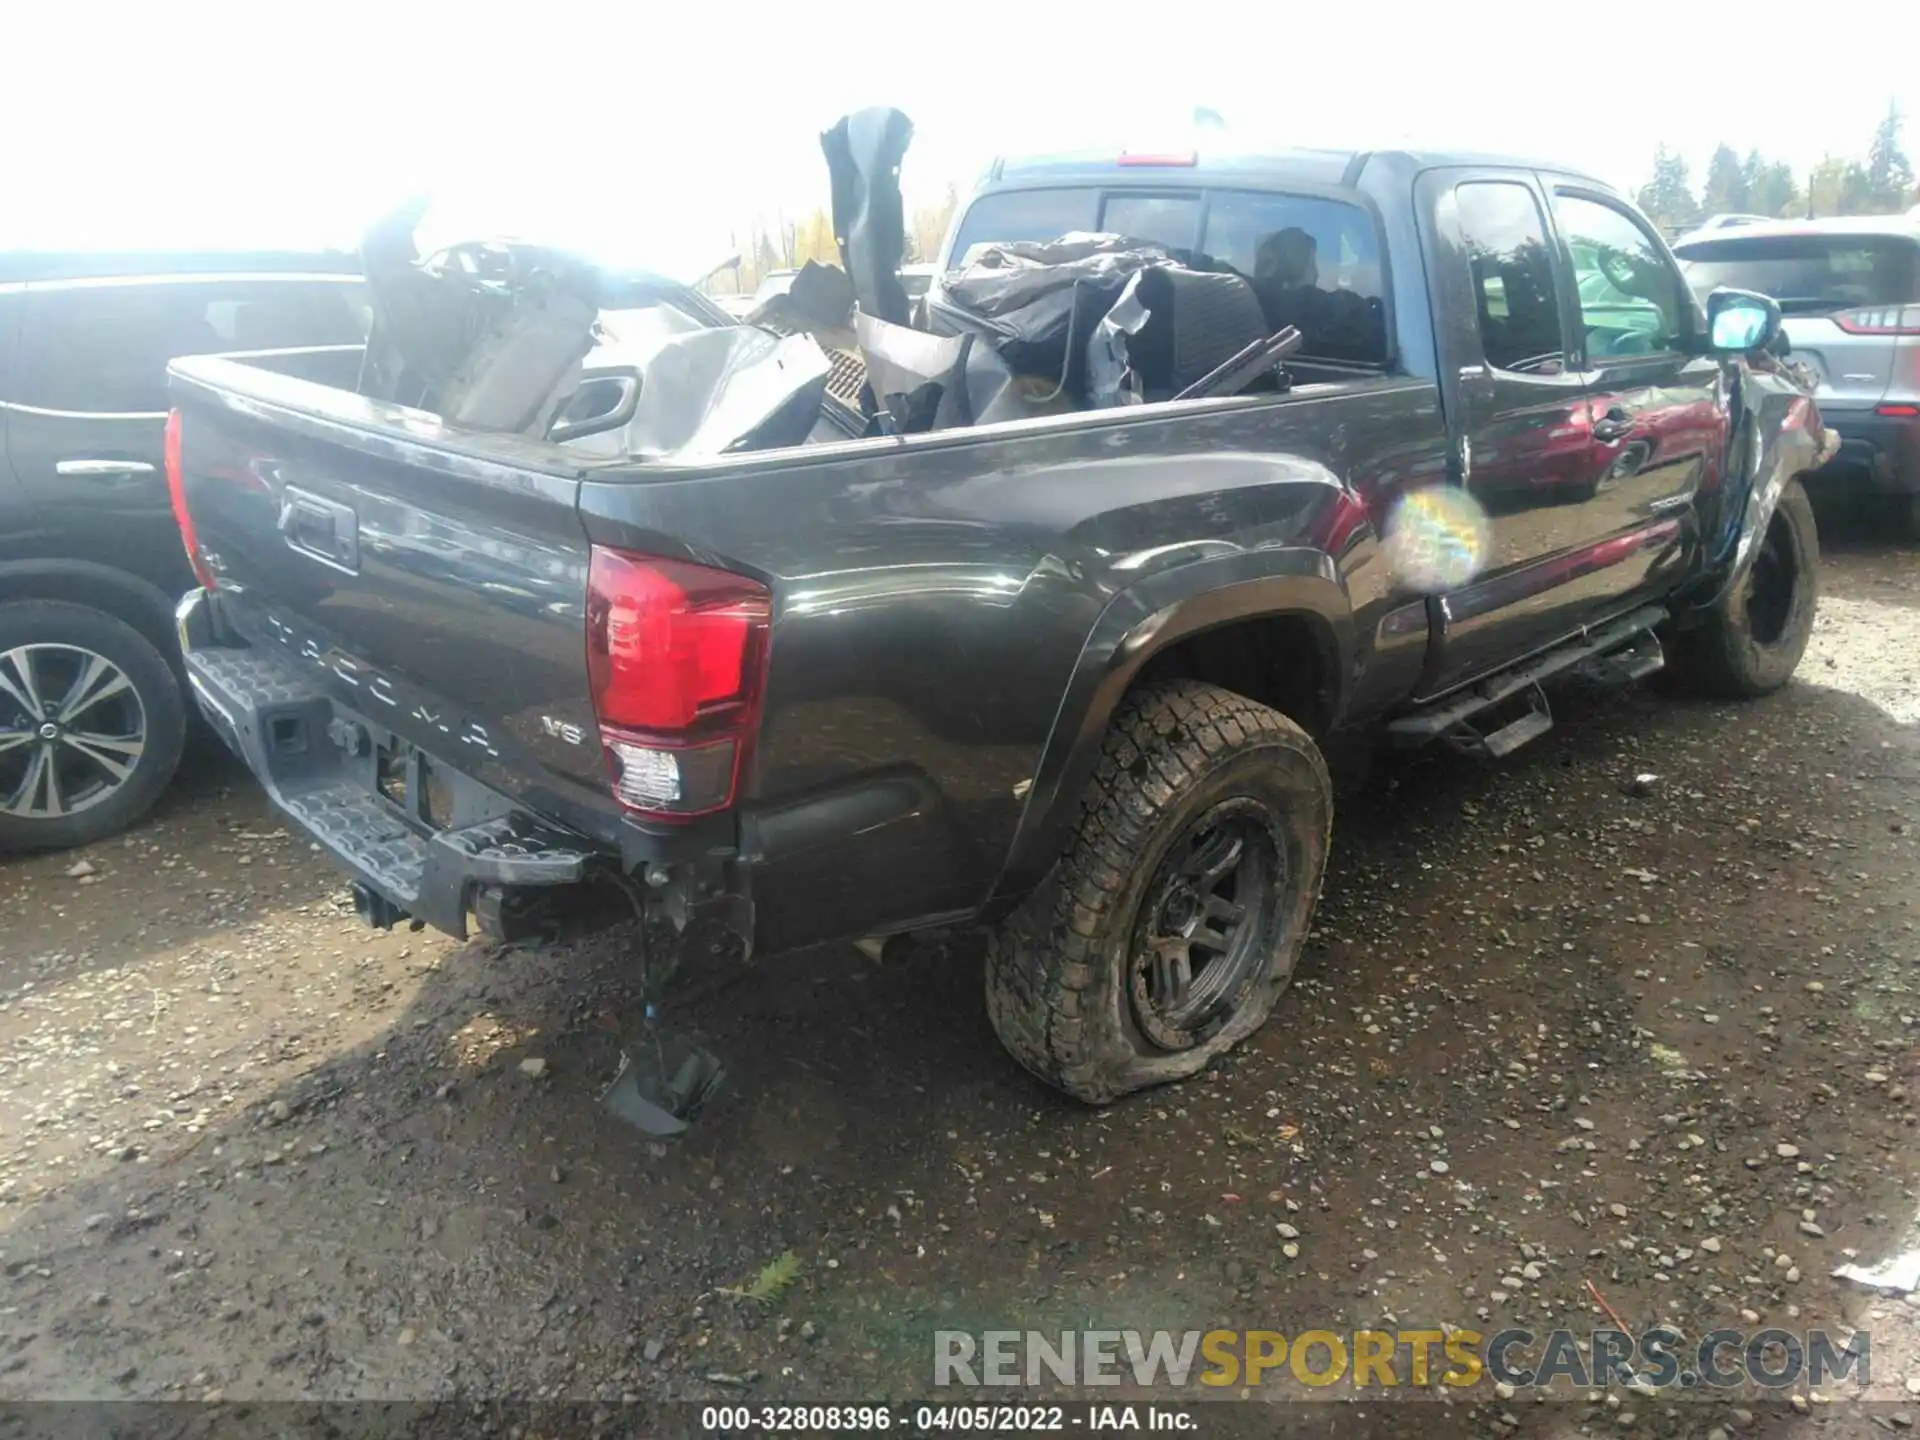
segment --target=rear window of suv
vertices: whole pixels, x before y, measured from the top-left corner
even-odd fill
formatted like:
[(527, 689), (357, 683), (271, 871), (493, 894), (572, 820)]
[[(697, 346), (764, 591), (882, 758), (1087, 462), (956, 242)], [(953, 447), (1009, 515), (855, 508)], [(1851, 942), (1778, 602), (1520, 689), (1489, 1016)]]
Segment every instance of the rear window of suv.
[(1203, 260), (1235, 270), (1251, 282), (1273, 324), (1298, 324), (1306, 337), (1301, 356), (1384, 366), (1388, 358), (1381, 251), (1372, 219), (1362, 207), (1341, 200), (1268, 191), (1222, 189), (1151, 192), (1117, 185), (1000, 191), (979, 197), (964, 215), (950, 254), (955, 266), (975, 247), (995, 243), (1053, 240), (1073, 231), (1106, 231), (1199, 253)]
[(1895, 236), (1810, 235), (1736, 236), (1687, 244), (1677, 252), (1689, 284), (1701, 298), (1721, 286), (1758, 291), (1775, 299), (1786, 313), (1818, 313), (1865, 306), (1900, 305), (1920, 301), (1920, 243)]

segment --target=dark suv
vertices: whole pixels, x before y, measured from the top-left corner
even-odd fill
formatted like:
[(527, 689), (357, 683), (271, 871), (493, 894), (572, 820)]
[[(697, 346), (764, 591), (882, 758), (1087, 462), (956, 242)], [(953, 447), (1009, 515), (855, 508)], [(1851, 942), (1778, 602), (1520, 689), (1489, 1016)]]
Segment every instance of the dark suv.
[(357, 256), (328, 251), (316, 254), (93, 255), (0, 253), (0, 851), (76, 846), (112, 833), (142, 815), (169, 782), (181, 754), (187, 709), (171, 617), (175, 599), (195, 583), (181, 545), (165, 478), (166, 366), (182, 355), (362, 343), (368, 320)]

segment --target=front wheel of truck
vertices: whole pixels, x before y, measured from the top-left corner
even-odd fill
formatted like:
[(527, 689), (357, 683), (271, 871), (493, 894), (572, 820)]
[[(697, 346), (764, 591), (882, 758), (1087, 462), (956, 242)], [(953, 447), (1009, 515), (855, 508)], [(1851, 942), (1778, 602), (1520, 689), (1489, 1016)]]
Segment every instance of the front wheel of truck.
[(985, 991), (990, 1019), (1004, 1046), (1033, 1074), (1080, 1100), (1100, 1105), (1137, 1090), (1193, 1075), (1265, 1023), (1288, 982), (1305, 939), (1326, 859), (1332, 821), (1332, 792), (1326, 766), (1313, 740), (1287, 716), (1233, 692), (1190, 680), (1146, 687), (1126, 702), (1112, 722), (1075, 831), (1050, 878), (988, 937)]
[(1670, 659), (1675, 678), (1693, 689), (1728, 698), (1752, 698), (1781, 688), (1796, 670), (1811, 636), (1817, 601), (1819, 550), (1815, 516), (1800, 480), (1794, 479), (1783, 490), (1747, 576), (1727, 593), (1698, 626), (1677, 635)]

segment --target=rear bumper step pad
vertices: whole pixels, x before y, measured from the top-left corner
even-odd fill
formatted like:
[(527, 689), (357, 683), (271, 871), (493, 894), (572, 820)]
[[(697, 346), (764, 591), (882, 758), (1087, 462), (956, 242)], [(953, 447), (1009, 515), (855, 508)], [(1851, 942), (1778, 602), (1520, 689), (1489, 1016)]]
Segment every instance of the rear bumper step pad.
[(405, 915), (464, 938), (473, 887), (481, 884), (547, 886), (579, 882), (600, 854), (588, 841), (517, 812), (506, 798), (447, 766), (436, 767), (436, 779), (456, 792), (455, 813), (487, 817), (456, 827), (437, 828), (403, 809), (369, 783), (371, 759), (351, 754), (337, 742), (339, 733), (363, 734), (377, 744), (392, 738), (377, 723), (340, 705), (286, 663), (263, 650), (218, 644), (205, 592), (195, 591), (182, 601), (177, 617), (191, 690), (200, 711), (258, 779), (276, 806), (323, 847), (357, 880)]

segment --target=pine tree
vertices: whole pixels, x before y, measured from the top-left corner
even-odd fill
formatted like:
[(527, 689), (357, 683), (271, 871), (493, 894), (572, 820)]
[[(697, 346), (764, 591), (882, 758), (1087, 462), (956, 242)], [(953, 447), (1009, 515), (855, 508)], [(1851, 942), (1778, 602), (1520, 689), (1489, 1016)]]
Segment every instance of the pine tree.
[(757, 285), (758, 280), (780, 267), (780, 258), (775, 248), (773, 240), (764, 228), (756, 226), (755, 239), (753, 248), (754, 280)]
[(1828, 153), (1811, 169), (1807, 183), (1806, 210), (1808, 218), (1839, 214), (1843, 203), (1846, 177), (1846, 162)]
[(1797, 213), (1801, 199), (1800, 190), (1790, 165), (1784, 162), (1767, 162), (1755, 151), (1749, 158), (1749, 165), (1754, 167), (1748, 190), (1748, 202), (1753, 213), (1775, 218), (1786, 217)]
[(1897, 212), (1905, 208), (1908, 192), (1915, 186), (1914, 172), (1900, 145), (1903, 118), (1896, 102), (1890, 102), (1887, 114), (1876, 129), (1869, 151), (1864, 175), (1865, 203), (1876, 213)]
[(1657, 146), (1652, 179), (1638, 194), (1640, 208), (1663, 225), (1685, 225), (1699, 219), (1700, 207), (1691, 190), (1688, 168), (1683, 157), (1670, 151), (1662, 144)]
[[(1707, 171), (1701, 203), (1702, 209), (1709, 214), (1745, 213), (1750, 209), (1749, 178), (1732, 148), (1722, 142), (1714, 152)], [(1757, 161), (1757, 153), (1750, 158)]]

